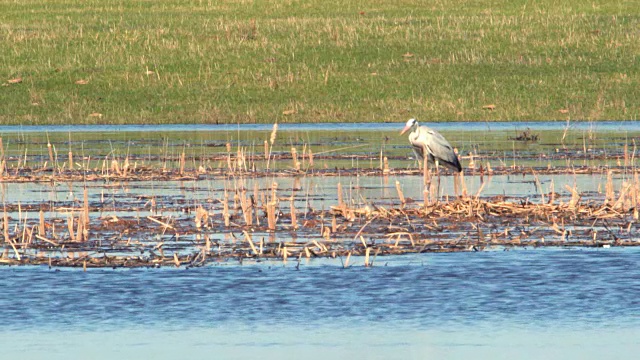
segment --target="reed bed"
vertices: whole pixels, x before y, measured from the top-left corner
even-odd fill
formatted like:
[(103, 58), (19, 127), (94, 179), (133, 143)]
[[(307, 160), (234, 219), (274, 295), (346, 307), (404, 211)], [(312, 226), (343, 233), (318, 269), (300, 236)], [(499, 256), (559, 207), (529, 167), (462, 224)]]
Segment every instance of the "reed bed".
[[(304, 205), (309, 196), (303, 187), (281, 189), (276, 182), (250, 188), (244, 176), (228, 176), (221, 197), (209, 196), (189, 201), (188, 196), (147, 195), (123, 196), (109, 201), (97, 196), (95, 189), (90, 196), (86, 188), (71, 202), (4, 203), (3, 212), (3, 239), (0, 243), (0, 264), (89, 267), (201, 266), (215, 262), (272, 259), (287, 261), (324, 257), (345, 259), (344, 266), (364, 261), (365, 267), (374, 265), (376, 256), (431, 252), (477, 251), (496, 246), (507, 249), (513, 247), (578, 246), (599, 247), (640, 245), (637, 235), (638, 205), (640, 198), (640, 174), (634, 172), (627, 181), (616, 187), (609, 172), (602, 185), (604, 194), (598, 198), (582, 193), (576, 187), (568, 187), (563, 195), (554, 192), (532, 199), (521, 197), (483, 197), (480, 188), (476, 194), (444, 197), (429, 192), (424, 199), (411, 199), (403, 194), (401, 181), (395, 182), (396, 198), (375, 202), (355, 203), (349, 189), (338, 183), (334, 196), (315, 200), (316, 208)], [(87, 184), (105, 190), (111, 187), (87, 179)], [(450, 176), (440, 175), (443, 181), (453, 180)], [(136, 188), (133, 182), (119, 187)]]
[[(90, 267), (194, 267), (224, 261), (276, 259), (284, 262), (321, 257), (341, 258), (345, 267), (361, 264), (374, 267), (379, 256), (427, 252), (477, 251), (492, 247), (510, 248), (515, 247), (578, 246), (599, 247), (640, 245), (637, 237), (640, 194), (640, 175), (635, 166), (635, 141), (616, 152), (566, 148), (535, 156), (544, 158), (545, 166), (524, 165), (532, 156), (514, 151), (512, 156), (486, 151), (473, 151), (462, 158), (465, 168), (461, 175), (415, 169), (405, 157), (384, 151), (372, 153), (335, 153), (331, 151), (314, 151), (311, 144), (294, 145), (281, 139), (275, 125), (268, 138), (256, 146), (227, 142), (219, 151), (195, 153), (185, 145), (170, 150), (167, 142), (163, 152), (151, 155), (111, 149), (107, 154), (85, 154), (82, 147), (48, 142), (41, 155), (25, 147), (19, 152), (7, 152), (0, 137), (0, 186), (3, 208), (0, 264)], [(528, 179), (536, 187), (538, 195), (484, 196), (484, 184), (499, 175)], [(556, 189), (553, 183), (543, 185), (539, 176), (552, 174), (577, 175), (598, 174), (598, 193), (581, 191), (576, 185)], [(386, 185), (374, 200), (364, 199), (358, 191), (358, 178), (379, 176)], [(10, 190), (23, 183), (34, 183), (37, 190), (51, 195), (44, 197), (32, 196), (15, 202)], [(319, 195), (310, 183), (312, 179), (336, 179), (335, 187)], [(405, 185), (413, 178), (422, 178), (420, 195), (408, 195)], [(454, 183), (455, 192), (449, 194), (441, 192), (444, 183)], [(471, 191), (467, 184), (471, 179), (480, 180), (480, 187)], [(563, 162), (565, 166), (550, 165), (550, 161)], [(135, 191), (146, 186), (147, 192)]]
[[(0, 264), (9, 265), (43, 264), (51, 266), (100, 267), (175, 266), (200, 266), (225, 260), (288, 259), (391, 255), (430, 252), (477, 251), (496, 246), (504, 247), (585, 246), (591, 247), (638, 246), (636, 223), (639, 214), (635, 208), (626, 208), (637, 199), (626, 198), (611, 204), (582, 203), (570, 201), (552, 204), (521, 203), (469, 197), (427, 206), (354, 208), (334, 205), (330, 210), (308, 213), (299, 227), (293, 223), (291, 213), (282, 213), (274, 220), (263, 221), (263, 225), (246, 225), (236, 212), (227, 226), (223, 214), (213, 207), (208, 210), (195, 210), (195, 217), (172, 218), (167, 216), (125, 217), (100, 217), (88, 223), (83, 219), (80, 209), (69, 209), (67, 219), (49, 218), (37, 224), (26, 221), (17, 224), (5, 216), (3, 250)], [(276, 233), (281, 240), (274, 240)]]

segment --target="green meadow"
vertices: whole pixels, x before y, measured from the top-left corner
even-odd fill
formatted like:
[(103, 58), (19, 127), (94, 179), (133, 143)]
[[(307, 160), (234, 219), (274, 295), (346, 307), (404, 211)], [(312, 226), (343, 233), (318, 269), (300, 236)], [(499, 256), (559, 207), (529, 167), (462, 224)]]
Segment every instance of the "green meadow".
[(627, 0), (510, 0), (350, 1), (275, 0), (257, 1), (155, 0), (136, 1), (114, 0), (0, 0), (0, 124), (96, 124), (332, 122), (401, 122), (412, 116), (426, 121), (637, 120), (640, 116), (640, 2)]

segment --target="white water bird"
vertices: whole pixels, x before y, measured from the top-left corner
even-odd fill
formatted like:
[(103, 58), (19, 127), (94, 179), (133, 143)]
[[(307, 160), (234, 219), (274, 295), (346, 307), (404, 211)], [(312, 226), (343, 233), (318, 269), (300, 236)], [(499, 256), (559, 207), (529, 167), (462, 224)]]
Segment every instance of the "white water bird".
[(449, 142), (438, 132), (426, 126), (420, 126), (417, 120), (413, 118), (408, 120), (404, 128), (401, 132), (401, 135), (410, 130), (409, 139), (416, 157), (422, 162), (426, 155), (429, 163), (435, 163), (436, 167), (442, 165), (456, 172), (461, 172), (462, 168), (460, 164), (457, 156)]

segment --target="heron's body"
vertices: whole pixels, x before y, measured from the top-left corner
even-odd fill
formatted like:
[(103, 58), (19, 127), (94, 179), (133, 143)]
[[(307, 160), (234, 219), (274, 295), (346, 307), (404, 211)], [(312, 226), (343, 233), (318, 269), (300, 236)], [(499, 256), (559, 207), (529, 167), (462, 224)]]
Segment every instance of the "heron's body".
[(410, 119), (401, 133), (402, 134), (410, 129), (409, 139), (416, 157), (422, 162), (426, 156), (428, 162), (442, 165), (459, 173), (462, 169), (457, 156), (449, 142), (438, 132), (426, 126), (420, 126), (415, 119)]

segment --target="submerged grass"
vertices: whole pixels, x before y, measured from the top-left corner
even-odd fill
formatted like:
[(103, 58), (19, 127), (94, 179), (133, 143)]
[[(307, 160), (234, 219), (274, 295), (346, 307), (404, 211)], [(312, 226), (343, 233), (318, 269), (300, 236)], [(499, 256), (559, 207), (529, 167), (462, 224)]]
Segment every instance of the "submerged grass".
[[(167, 131), (55, 132), (47, 133), (33, 131), (0, 133), (0, 160), (3, 154), (11, 163), (6, 166), (15, 168), (15, 163), (21, 162), (23, 167), (41, 168), (44, 161), (49, 165), (84, 164), (91, 159), (91, 168), (101, 165), (103, 161), (117, 159), (123, 163), (128, 158), (132, 166), (156, 166), (158, 162), (173, 167), (197, 168), (201, 165), (214, 168), (226, 167), (236, 159), (241, 159), (242, 168), (262, 170), (289, 169), (293, 170), (322, 169), (381, 169), (389, 174), (389, 169), (416, 167), (406, 136), (400, 136), (397, 131), (374, 131), (363, 129), (344, 133), (333, 131), (305, 131), (274, 127), (270, 130), (188, 131)], [(578, 166), (598, 166), (606, 163), (620, 166), (621, 156), (627, 152), (635, 154), (640, 132), (598, 131), (573, 128), (568, 124), (564, 129), (550, 130), (536, 130), (531, 133), (538, 137), (538, 141), (519, 141), (515, 139), (524, 131), (515, 125), (513, 130), (492, 130), (490, 126), (484, 131), (459, 129), (442, 131), (443, 135), (454, 145), (464, 164), (482, 164), (489, 159), (494, 167), (513, 165), (517, 161), (519, 165), (534, 166), (568, 166), (568, 162)]]
[(89, 0), (81, 2), (54, 0), (45, 2), (0, 0), (0, 120), (3, 124), (178, 123), (401, 121), (412, 115), (428, 121), (465, 120), (564, 120), (637, 119), (640, 112), (640, 66), (640, 9), (635, 1), (514, 1), (504, 2), (456, 0), (408, 1), (238, 1), (171, 0), (149, 1)]

